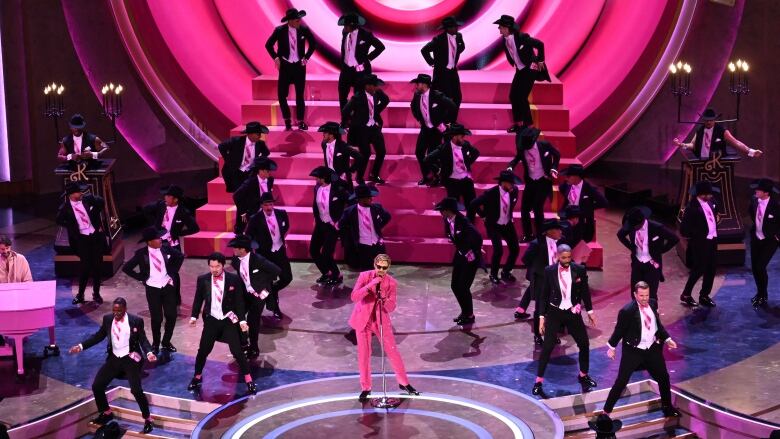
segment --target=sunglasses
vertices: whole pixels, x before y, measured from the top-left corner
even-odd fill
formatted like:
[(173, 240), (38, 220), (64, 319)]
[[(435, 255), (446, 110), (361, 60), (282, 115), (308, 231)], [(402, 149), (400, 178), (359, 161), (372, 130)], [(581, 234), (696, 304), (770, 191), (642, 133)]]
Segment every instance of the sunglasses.
[(387, 265), (375, 265), (376, 269), (383, 271), (385, 271), (389, 269), (389, 266)]

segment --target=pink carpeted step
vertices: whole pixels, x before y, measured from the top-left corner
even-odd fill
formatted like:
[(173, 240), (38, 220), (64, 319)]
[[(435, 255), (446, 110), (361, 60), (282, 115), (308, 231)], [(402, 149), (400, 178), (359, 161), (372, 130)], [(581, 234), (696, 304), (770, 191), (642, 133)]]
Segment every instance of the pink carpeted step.
[[(505, 129), (512, 124), (511, 105), (507, 104), (477, 103), (463, 103), (460, 109), (458, 121), (470, 129), (491, 130), (498, 130)], [(274, 100), (255, 100), (249, 103), (243, 104), (241, 110), (241, 123), (256, 120), (267, 125), (284, 125), (278, 101)], [(560, 131), (569, 131), (569, 112), (567, 108), (561, 105), (532, 105), (532, 112), (535, 125), (543, 130)], [(315, 101), (307, 103), (306, 118), (307, 123), (312, 126), (318, 126), (327, 121), (337, 121), (341, 119), (340, 110), (338, 101)], [(383, 113), (383, 117), (386, 127), (419, 127), (412, 115), (409, 101), (392, 101)], [(294, 108), (294, 101), (289, 105)]]
[[(272, 126), (268, 141), (269, 147), (274, 151), (297, 153), (304, 152), (321, 152), (322, 133), (317, 132), (318, 126), (312, 126), (309, 131), (283, 131), (284, 126)], [(513, 156), (516, 150), (515, 141), (515, 135), (507, 133), (505, 129), (498, 130), (472, 130), (473, 135), (467, 138), (483, 155), (500, 156)], [(385, 128), (383, 131), (388, 154), (414, 154), (419, 130), (418, 126), (413, 128)], [(576, 138), (570, 131), (545, 131), (540, 135), (541, 139), (550, 141), (561, 153), (562, 157), (571, 158), (575, 157), (577, 153)], [(230, 136), (238, 136), (244, 125), (232, 129)]]
[[(447, 264), (451, 263), (454, 250), (452, 244), (443, 238), (428, 238), (390, 237), (384, 242), (388, 252), (396, 263), (420, 263)], [(209, 232), (205, 231), (184, 238), (183, 243), (184, 250), (187, 255), (193, 257), (204, 257), (215, 251), (220, 251), (231, 256), (233, 251), (226, 246), (234, 234), (225, 232)], [(299, 261), (309, 261), (309, 234), (288, 234), (286, 241), (290, 258)], [(592, 252), (587, 264), (588, 268), (600, 269), (603, 265), (603, 249), (601, 245), (595, 242), (589, 244)], [(492, 250), (490, 240), (485, 240), (482, 245), (486, 253), (485, 257), (489, 258)], [(343, 257), (343, 250), (338, 244), (336, 255), (340, 261)], [(528, 244), (521, 244), (521, 255), (525, 250)]]
[[(514, 71), (495, 71), (487, 72), (463, 70), (459, 72), (463, 97), (462, 102), (477, 103), (509, 103), (508, 97)], [(321, 73), (319, 74), (307, 74), (305, 96), (306, 101), (338, 100), (338, 73)], [(385, 83), (384, 90), (392, 99), (401, 100), (410, 100), (413, 92), (413, 85), (408, 82), (418, 73), (404, 72), (382, 72), (377, 74)], [(563, 85), (557, 78), (553, 78), (551, 82), (537, 82), (534, 86), (530, 99), (531, 103), (553, 105), (563, 103)], [(277, 75), (272, 75), (254, 77), (252, 84), (253, 99), (264, 100), (276, 100), (278, 96), (277, 91)], [(289, 102), (294, 100), (294, 89), (290, 86)]]

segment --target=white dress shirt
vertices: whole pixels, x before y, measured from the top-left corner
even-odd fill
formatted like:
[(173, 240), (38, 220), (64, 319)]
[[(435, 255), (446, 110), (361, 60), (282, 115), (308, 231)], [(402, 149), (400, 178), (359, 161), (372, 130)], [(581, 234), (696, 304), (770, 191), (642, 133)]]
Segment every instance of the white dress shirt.
[(247, 292), (251, 293), (255, 292), (251, 284), (251, 275), (249, 267), (250, 257), (251, 256), (248, 252), (245, 256), (239, 258), (239, 274), (241, 278), (245, 285)]
[[(655, 316), (649, 305), (643, 308), (638, 304), (640, 316), (641, 337), (637, 348), (645, 350), (650, 348), (656, 340), (657, 324)], [(650, 321), (649, 328), (646, 325), (646, 320), (648, 317)]]
[[(225, 285), (225, 275), (223, 271), (222, 279), (217, 281), (215, 286), (213, 275), (210, 279), (211, 287), (211, 300), (210, 315), (217, 320), (222, 320), (226, 317), (222, 309), (222, 302), (224, 301)], [(221, 299), (217, 300), (219, 296)]]
[(557, 263), (557, 241), (549, 237), (545, 236), (545, 241), (547, 246), (548, 252), (548, 266)]
[(333, 221), (329, 213), (330, 196), (331, 188), (331, 184), (323, 186), (319, 186), (317, 190), (316, 199), (317, 204), (320, 218), (320, 220), (326, 223), (332, 224)]
[(291, 26), (288, 26), (288, 38), (290, 51), (287, 61), (291, 63), (297, 63), (300, 59), (298, 55), (298, 47), (297, 49), (298, 40), (297, 29)]
[(505, 225), (511, 222), (511, 210), (510, 201), (511, 203), (510, 193), (506, 191), (501, 187), (499, 185), (499, 206), (500, 210), (498, 219), (497, 224), (501, 225)]
[[(466, 166), (465, 160), (463, 152), (462, 147), (450, 142), (452, 151), (452, 156), (453, 164), (452, 173), (450, 176), (450, 178), (459, 180), (470, 177), (470, 175)], [(458, 158), (462, 164), (462, 167), (458, 165)]]
[(703, 210), (708, 226), (708, 232), (707, 239), (711, 240), (717, 237), (717, 226), (714, 213), (711, 208), (710, 204), (706, 201), (699, 198), (697, 198)]
[(275, 213), (272, 212), (270, 216), (262, 212), (265, 219), (270, 233), (271, 231), (272, 245), (272, 253), (278, 251), (284, 244), (282, 237), (280, 228)]
[[(379, 242), (379, 237), (374, 227), (372, 215), (370, 207), (365, 207), (357, 203), (358, 224), (359, 232), (359, 243), (366, 245), (373, 245)], [(367, 221), (362, 220), (367, 217)]]
[(79, 229), (79, 233), (83, 235), (89, 235), (95, 232), (95, 229), (91, 223), (91, 219), (90, 219), (86, 208), (81, 201), (75, 201), (69, 200), (75, 216)]
[(571, 294), (572, 289), (572, 285), (571, 266), (569, 266), (568, 270), (561, 272), (561, 266), (558, 264), (557, 271), (559, 285), (562, 295), (561, 302), (558, 307), (562, 310), (568, 310), (573, 306)]
[[(766, 215), (766, 211), (770, 197), (763, 200), (757, 198), (757, 206), (755, 222), (756, 228), (756, 237), (760, 240), (764, 240), (765, 236), (763, 232), (763, 221)], [(758, 215), (761, 214), (761, 216)]]
[(358, 29), (356, 29), (351, 32), (347, 34), (344, 43), (344, 51), (345, 57), (344, 61), (348, 67), (356, 67), (358, 63), (355, 56), (355, 51), (357, 43), (358, 33)]
[(529, 177), (533, 180), (538, 180), (544, 177), (544, 168), (541, 159), (541, 155), (536, 141), (533, 146), (529, 149), (524, 152), (524, 156), (528, 167)]
[(649, 252), (649, 241), (648, 222), (649, 221), (645, 220), (641, 228), (635, 232), (636, 256), (637, 260), (642, 263), (649, 263), (652, 259)]
[(457, 52), (457, 40), (456, 35), (451, 35), (447, 32), (448, 50), (448, 63), (446, 67), (448, 69), (455, 69), (455, 60)]
[[(147, 247), (150, 261), (149, 262), (150, 267), (149, 276), (146, 282), (148, 286), (156, 288), (162, 288), (172, 281), (172, 280), (168, 274), (165, 264), (165, 256), (160, 249), (156, 249), (151, 247)], [(157, 258), (160, 263), (160, 268), (158, 271), (153, 258)]]
[(116, 357), (121, 358), (128, 355), (130, 351), (130, 335), (131, 335), (129, 323), (129, 318), (126, 313), (122, 320), (118, 322), (114, 319), (112, 319), (111, 333), (112, 341), (111, 339), (112, 352)]
[(509, 33), (511, 34), (504, 38), (506, 39), (504, 40), (510, 55), (514, 62), (515, 66), (517, 70), (521, 70), (526, 67), (520, 60), (519, 56), (518, 49), (515, 44), (514, 34)]

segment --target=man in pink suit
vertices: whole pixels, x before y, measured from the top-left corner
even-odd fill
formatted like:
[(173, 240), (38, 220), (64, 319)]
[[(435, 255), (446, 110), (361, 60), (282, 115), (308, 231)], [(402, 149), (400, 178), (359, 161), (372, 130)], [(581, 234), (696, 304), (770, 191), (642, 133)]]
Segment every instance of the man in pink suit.
[(380, 311), (384, 338), (381, 341), (387, 356), (396, 375), (400, 389), (414, 395), (419, 395), (418, 391), (410, 385), (408, 379), (403, 361), (397, 349), (390, 320), (389, 313), (395, 311), (397, 300), (397, 282), (388, 273), (391, 261), (388, 254), (378, 254), (374, 260), (374, 270), (361, 272), (351, 294), (351, 298), (355, 305), (349, 321), (350, 326), (355, 329), (357, 337), (358, 357), (360, 376), (360, 382), (362, 391), (359, 396), (359, 402), (366, 402), (371, 392), (371, 336), (373, 332), (379, 338)]

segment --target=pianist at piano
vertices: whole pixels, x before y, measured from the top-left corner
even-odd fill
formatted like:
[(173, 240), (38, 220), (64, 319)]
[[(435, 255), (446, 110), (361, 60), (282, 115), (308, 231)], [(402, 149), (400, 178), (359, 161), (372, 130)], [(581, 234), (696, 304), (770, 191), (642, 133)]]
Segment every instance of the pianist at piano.
[(6, 236), (0, 236), (0, 283), (32, 282), (33, 280), (29, 264), (23, 255), (12, 250), (12, 242), (10, 238)]

